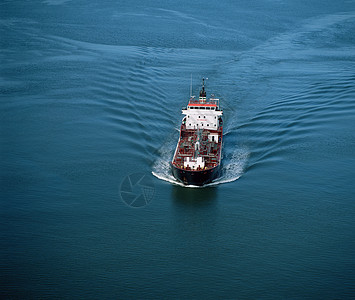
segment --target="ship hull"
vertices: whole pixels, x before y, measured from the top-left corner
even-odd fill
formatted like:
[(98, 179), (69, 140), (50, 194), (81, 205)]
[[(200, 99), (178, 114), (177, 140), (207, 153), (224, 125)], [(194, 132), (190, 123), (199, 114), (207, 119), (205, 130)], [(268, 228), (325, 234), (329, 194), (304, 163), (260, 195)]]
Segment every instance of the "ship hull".
[(206, 99), (205, 81), (203, 78), (202, 83), (202, 88), (200, 92), (198, 100), (191, 96), (188, 105), (182, 109), (182, 114), (185, 115), (181, 123), (179, 139), (175, 151), (171, 164), (173, 176), (178, 181), (185, 185), (203, 186), (212, 182), (220, 176), (221, 168), (222, 139), (223, 137), (223, 122), (222, 118), (223, 112), (219, 106), (219, 99), (215, 98)]
[(189, 185), (202, 186), (211, 182), (220, 176), (220, 164), (215, 167), (211, 169), (198, 171), (184, 170), (178, 168), (172, 164), (172, 169), (173, 175), (177, 180), (185, 185)]

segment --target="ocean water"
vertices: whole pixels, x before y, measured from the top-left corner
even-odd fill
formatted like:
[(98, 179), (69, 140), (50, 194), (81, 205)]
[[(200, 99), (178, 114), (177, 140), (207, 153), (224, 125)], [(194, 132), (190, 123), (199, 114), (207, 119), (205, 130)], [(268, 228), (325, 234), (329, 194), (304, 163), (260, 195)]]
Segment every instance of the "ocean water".
[[(55, 0), (7, 1), (0, 2), (0, 98), (0, 153), (1, 157), (0, 244), (0, 294), (2, 299), (218, 299), (355, 299), (355, 0), (325, 1), (242, 0), (234, 1), (80, 1)], [(169, 165), (177, 141), (182, 108), (189, 100), (191, 75), (193, 79), (193, 92), (197, 95), (202, 77), (207, 77), (207, 92), (219, 96), (224, 113), (223, 176), (208, 187), (192, 188), (177, 185), (170, 174)]]

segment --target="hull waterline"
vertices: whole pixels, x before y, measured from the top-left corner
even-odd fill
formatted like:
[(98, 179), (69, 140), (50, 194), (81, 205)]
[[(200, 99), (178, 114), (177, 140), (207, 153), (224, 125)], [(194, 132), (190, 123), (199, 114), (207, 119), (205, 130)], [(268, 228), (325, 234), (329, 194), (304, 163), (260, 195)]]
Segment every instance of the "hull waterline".
[(172, 169), (173, 175), (177, 181), (186, 185), (201, 186), (208, 184), (212, 182), (220, 176), (220, 167), (219, 165), (213, 168), (208, 170), (194, 171), (183, 170), (173, 165), (172, 164)]

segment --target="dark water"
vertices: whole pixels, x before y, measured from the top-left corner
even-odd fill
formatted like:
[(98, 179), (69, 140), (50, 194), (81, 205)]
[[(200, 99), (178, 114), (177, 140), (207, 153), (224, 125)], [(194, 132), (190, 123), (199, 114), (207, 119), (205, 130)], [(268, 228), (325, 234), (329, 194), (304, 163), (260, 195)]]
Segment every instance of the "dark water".
[[(274, 0), (236, 1), (68, 1), (62, 0), (30, 1), (4, 1), (0, 2), (1, 30), (1, 109), (0, 296), (10, 299), (37, 298), (156, 299), (160, 298), (209, 299), (348, 299), (355, 297), (355, 1), (281, 1)], [(172, 184), (168, 167), (177, 139), (182, 107), (188, 100), (191, 73), (196, 94), (201, 77), (208, 77), (207, 91), (220, 97), (225, 116), (224, 157), (224, 175), (216, 184), (203, 189), (185, 188)], [(133, 209), (121, 201), (140, 194), (149, 205)], [(146, 180), (143, 191), (135, 185), (137, 172)], [(130, 187), (129, 178), (134, 188), (132, 193), (126, 193)]]

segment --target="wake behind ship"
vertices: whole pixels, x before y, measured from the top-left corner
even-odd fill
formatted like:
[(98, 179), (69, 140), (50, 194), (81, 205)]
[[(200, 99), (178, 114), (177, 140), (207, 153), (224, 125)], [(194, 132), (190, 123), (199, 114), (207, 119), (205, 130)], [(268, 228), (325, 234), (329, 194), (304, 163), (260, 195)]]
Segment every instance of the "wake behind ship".
[(220, 176), (223, 129), (222, 111), (219, 106), (219, 99), (213, 98), (206, 99), (205, 83), (203, 78), (202, 87), (197, 101), (192, 95), (186, 108), (182, 109), (182, 114), (186, 116), (182, 120), (179, 139), (172, 162), (172, 171), (175, 178), (180, 182), (186, 185), (192, 185), (201, 186), (210, 183)]

